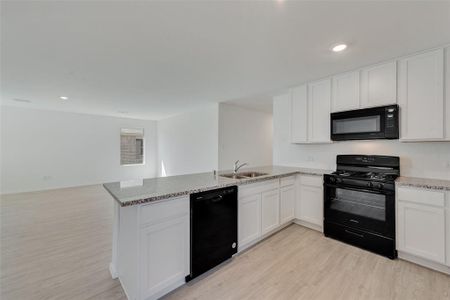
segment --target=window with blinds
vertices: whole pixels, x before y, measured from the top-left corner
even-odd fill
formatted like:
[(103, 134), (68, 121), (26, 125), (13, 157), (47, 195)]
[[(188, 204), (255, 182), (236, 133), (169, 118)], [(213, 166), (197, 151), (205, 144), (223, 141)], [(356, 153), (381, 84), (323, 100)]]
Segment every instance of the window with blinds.
[(129, 165), (144, 164), (144, 129), (121, 129), (120, 140), (120, 165)]

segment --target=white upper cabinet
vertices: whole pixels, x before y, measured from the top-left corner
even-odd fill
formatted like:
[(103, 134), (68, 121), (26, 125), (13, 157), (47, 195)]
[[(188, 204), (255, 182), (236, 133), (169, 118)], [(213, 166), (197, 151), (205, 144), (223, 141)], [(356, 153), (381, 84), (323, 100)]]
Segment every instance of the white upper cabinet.
[(372, 107), (393, 104), (397, 103), (397, 64), (395, 60), (390, 62), (367, 67), (361, 70), (361, 107)]
[(399, 65), (399, 101), (401, 116), (401, 139), (406, 141), (435, 140), (440, 140), (444, 139), (444, 98), (443, 79), (444, 81), (443, 49), (439, 49), (421, 54), (408, 57), (401, 59)]
[(445, 62), (446, 60), (446, 81), (445, 86), (446, 84), (446, 100), (445, 98), (446, 105), (445, 103), (446, 111), (446, 119), (445, 117), (446, 123), (446, 139), (450, 141), (450, 47), (445, 48), (446, 57)]
[(291, 126), (291, 143), (330, 143), (330, 116), (331, 94), (331, 79), (326, 79), (299, 86), (291, 90), (291, 110), (290, 114)]
[(397, 103), (397, 65), (395, 60), (390, 62), (367, 67), (361, 70), (340, 74), (333, 76), (332, 92), (332, 112), (351, 110), (354, 109), (379, 106), (388, 105)]
[(400, 107), (400, 141), (437, 141), (450, 140), (450, 45), (446, 47), (425, 52), (370, 66), (351, 72), (334, 75), (332, 78), (308, 83), (291, 89), (290, 117), (291, 143), (330, 143), (330, 113), (355, 109), (389, 105), (398, 103)]
[(360, 76), (359, 71), (354, 71), (356, 72), (351, 72), (337, 75), (332, 78), (332, 110), (333, 112), (350, 110), (354, 109), (358, 109), (360, 105)]
[(291, 143), (304, 143), (308, 141), (308, 109), (307, 86), (304, 85), (291, 89)]
[(326, 143), (330, 142), (330, 117), (331, 95), (331, 79), (325, 79), (308, 84), (308, 141), (312, 143)]

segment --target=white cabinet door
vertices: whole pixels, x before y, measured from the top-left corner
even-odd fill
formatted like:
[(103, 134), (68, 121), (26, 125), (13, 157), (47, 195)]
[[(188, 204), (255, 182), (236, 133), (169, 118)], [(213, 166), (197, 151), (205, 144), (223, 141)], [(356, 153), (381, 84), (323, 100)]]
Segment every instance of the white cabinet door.
[(307, 85), (302, 85), (291, 90), (291, 119), (291, 143), (304, 143), (308, 141), (308, 120), (307, 89)]
[(167, 292), (166, 289), (170, 288), (178, 283), (182, 283), (185, 277), (189, 272), (189, 216), (185, 216), (176, 218), (141, 229), (140, 238), (140, 254), (141, 262), (140, 266), (141, 290), (141, 299), (150, 298), (158, 298)]
[(331, 83), (330, 79), (326, 79), (308, 84), (308, 132), (309, 142), (316, 143), (326, 143), (330, 142), (330, 117), (331, 95)]
[(444, 123), (443, 80), (444, 76), (443, 61), (443, 48), (418, 55), (412, 56), (400, 60), (399, 69), (399, 101), (401, 116), (401, 140), (439, 140), (444, 138)]
[(261, 200), (261, 211), (262, 209), (261, 218), (261, 231), (263, 235), (277, 228), (280, 224), (279, 219), (279, 189), (267, 191), (262, 193)]
[(395, 60), (391, 62), (385, 63), (372, 66), (365, 68), (361, 71), (361, 107), (372, 107), (393, 104), (397, 103), (397, 64)]
[(355, 71), (337, 75), (333, 77), (332, 82), (332, 112), (350, 110), (359, 108), (360, 104), (360, 76), (359, 71)]
[(398, 206), (398, 250), (440, 263), (445, 263), (445, 209), (441, 208), (399, 201)]
[(291, 185), (285, 186), (280, 188), (280, 224), (283, 224), (292, 221), (295, 217), (295, 185)]
[(446, 245), (447, 249), (446, 258), (447, 265), (450, 266), (450, 192), (448, 192), (447, 195), (447, 200), (446, 219), (446, 226), (447, 224), (446, 233), (447, 233), (446, 238)]
[(261, 235), (261, 193), (253, 194), (252, 195), (240, 196), (238, 200), (238, 245), (239, 249), (243, 248), (247, 245), (259, 239)]
[(446, 114), (445, 118), (446, 128), (446, 139), (450, 141), (450, 46), (445, 49), (446, 57), (445, 62), (446, 60), (446, 84), (445, 82), (446, 90), (446, 97), (445, 102)]
[(313, 186), (303, 185), (299, 185), (299, 196), (297, 197), (296, 216), (297, 219), (322, 227), (323, 227), (323, 189), (319, 187)]

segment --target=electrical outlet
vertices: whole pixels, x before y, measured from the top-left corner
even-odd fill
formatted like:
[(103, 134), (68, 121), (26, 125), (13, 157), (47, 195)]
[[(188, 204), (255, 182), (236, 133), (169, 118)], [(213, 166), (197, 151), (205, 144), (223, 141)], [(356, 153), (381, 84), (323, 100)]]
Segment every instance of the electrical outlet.
[(311, 162), (314, 161), (314, 157), (312, 156), (307, 156), (307, 161)]
[(48, 175), (45, 175), (41, 178), (45, 181), (48, 181), (52, 179), (52, 176)]

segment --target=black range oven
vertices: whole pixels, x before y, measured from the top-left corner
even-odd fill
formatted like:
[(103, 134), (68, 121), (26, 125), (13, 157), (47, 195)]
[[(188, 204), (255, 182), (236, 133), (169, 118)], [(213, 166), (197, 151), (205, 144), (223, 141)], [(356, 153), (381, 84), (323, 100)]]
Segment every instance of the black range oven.
[(395, 241), (395, 179), (399, 174), (399, 158), (390, 156), (341, 155), (340, 155), (337, 158), (337, 171), (324, 177), (324, 235), (337, 239), (383, 255), (392, 258), (396, 258)]
[(340, 112), (332, 113), (330, 122), (331, 126), (331, 140), (335, 141), (350, 140), (384, 139), (399, 139), (399, 122), (398, 113), (399, 109), (398, 105), (377, 107)]

